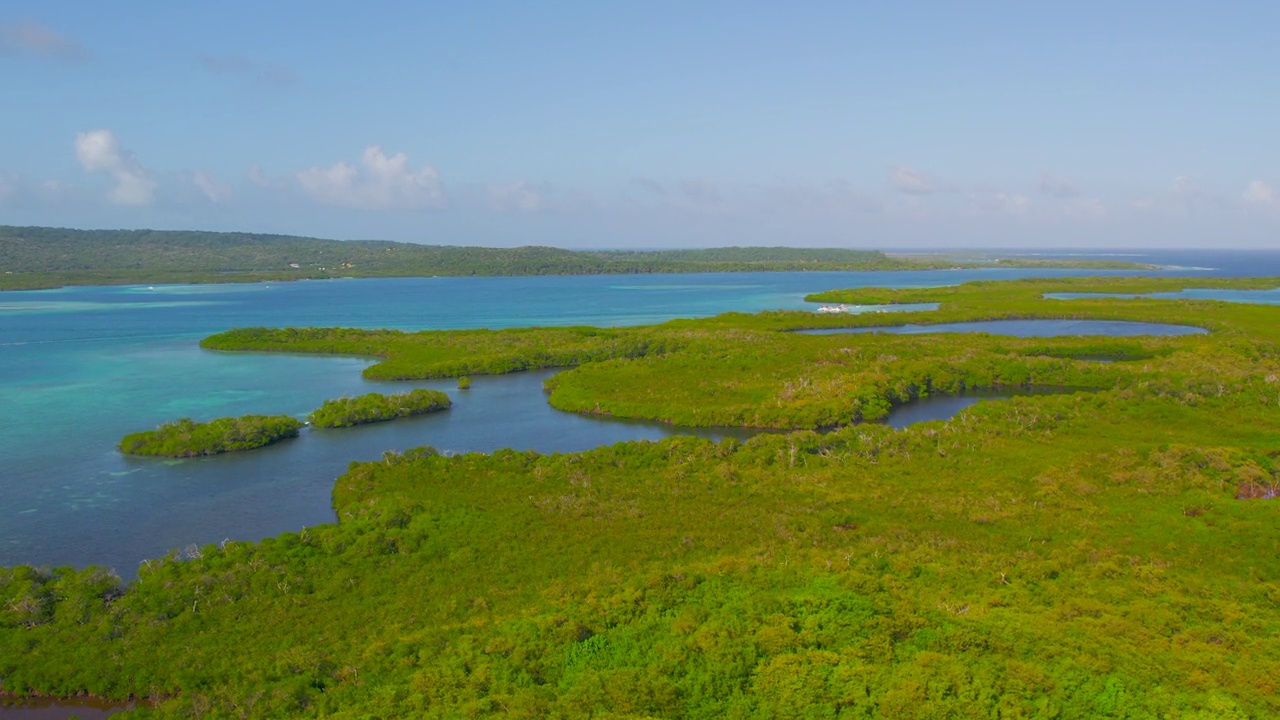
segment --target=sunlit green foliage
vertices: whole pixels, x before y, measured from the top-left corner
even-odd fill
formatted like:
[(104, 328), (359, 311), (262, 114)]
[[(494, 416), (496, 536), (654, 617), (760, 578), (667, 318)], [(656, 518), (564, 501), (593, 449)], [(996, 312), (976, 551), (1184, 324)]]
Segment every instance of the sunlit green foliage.
[(316, 427), (335, 428), (385, 421), (443, 410), (451, 407), (451, 400), (444, 392), (426, 389), (416, 389), (408, 392), (388, 395), (371, 393), (352, 398), (326, 400), (321, 407), (311, 413), (308, 418), (309, 422)]
[(173, 457), (178, 458), (213, 455), (222, 453), (255, 449), (288, 438), (298, 437), (302, 422), (288, 416), (248, 415), (236, 418), (220, 418), (202, 424), (186, 418), (163, 424), (154, 430), (129, 434), (122, 439), (119, 448), (121, 452), (133, 455)]
[[(333, 488), (338, 522), (262, 541), (194, 547), (145, 564), (123, 592), (108, 572), (19, 568), (0, 571), (0, 681), (8, 692), (156, 696), (161, 717), (886, 718), (1270, 718), (1280, 710), (1280, 309), (1209, 302), (1097, 299), (1052, 302), (1016, 296), (1015, 287), (992, 286), (938, 312), (893, 321), (985, 319), (1011, 294), (1014, 315), (1156, 320), (1209, 326), (1210, 335), (1169, 338), (1016, 339), (990, 336), (804, 336), (784, 331), (832, 319), (775, 313), (672, 323), (593, 339), (556, 333), (421, 336), (320, 331), (296, 335), (298, 351), (331, 350), (398, 359), (405, 371), (437, 372), (443, 364), (466, 365), (468, 342), (479, 357), (531, 357), (537, 341), (572, 340), (586, 360), (554, 387), (610, 407), (645, 402), (638, 414), (698, 418), (702, 407), (724, 416), (781, 400), (781, 425), (819, 422), (827, 410), (851, 418), (855, 403), (977, 382), (1085, 382), (1099, 392), (1028, 397), (973, 406), (949, 422), (927, 422), (899, 431), (873, 424), (711, 442), (682, 436), (556, 456), (512, 451), (446, 457), (426, 447), (351, 466)], [(622, 351), (641, 338), (665, 349), (629, 357)], [(285, 350), (290, 335), (250, 335)], [(1074, 359), (1107, 354), (1114, 364)]]
[(570, 366), (617, 357), (636, 357), (667, 352), (680, 344), (680, 336), (647, 332), (644, 328), (602, 329), (587, 327), (403, 332), (392, 330), (301, 328), (252, 328), (233, 330), (206, 338), (200, 343), (205, 349), (334, 353), (380, 357), (382, 361), (365, 369), (364, 376), (376, 380), (397, 380), (452, 377), (470, 374), (501, 374), (531, 369)]

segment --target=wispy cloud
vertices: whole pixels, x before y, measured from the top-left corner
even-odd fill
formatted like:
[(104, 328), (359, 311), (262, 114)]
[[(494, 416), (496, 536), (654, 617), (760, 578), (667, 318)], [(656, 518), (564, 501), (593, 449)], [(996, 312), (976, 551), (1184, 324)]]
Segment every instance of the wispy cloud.
[(1107, 217), (1109, 213), (1107, 206), (1100, 198), (1092, 197), (1083, 197), (1069, 200), (1064, 206), (1063, 210), (1066, 218), (1081, 220), (1100, 220)]
[(243, 55), (202, 55), (197, 58), (200, 67), (211, 73), (230, 76), (279, 88), (291, 87), (300, 81), (295, 71), (283, 66), (257, 61)]
[(666, 196), (666, 189), (663, 184), (653, 179), (644, 177), (636, 177), (631, 179), (628, 190), (637, 190), (646, 193), (661, 196)]
[(1032, 208), (1032, 202), (1030, 198), (1024, 195), (1015, 193), (996, 192), (989, 197), (984, 204), (984, 210), (994, 214), (1018, 216), (1026, 216)]
[(760, 187), (757, 192), (746, 199), (751, 205), (776, 213), (799, 213), (807, 215), (817, 213), (861, 213), (876, 212), (883, 209), (883, 202), (843, 180), (835, 180), (819, 184), (796, 182), (771, 184)]
[(1273, 186), (1262, 180), (1254, 180), (1248, 186), (1243, 194), (1243, 198), (1246, 203), (1252, 206), (1263, 207), (1277, 207), (1277, 199)]
[(550, 187), (544, 185), (536, 186), (525, 181), (521, 180), (513, 183), (501, 184), (490, 184), (486, 186), (486, 192), (490, 207), (499, 211), (536, 212), (550, 209), (549, 204)]
[(721, 206), (724, 201), (724, 196), (719, 187), (712, 182), (700, 179), (689, 179), (682, 181), (679, 185), (679, 193), (681, 197), (689, 206), (704, 209), (711, 209)]
[(88, 58), (89, 54), (78, 42), (41, 24), (29, 20), (16, 23), (0, 23), (0, 57), (9, 57), (25, 56), (61, 60), (83, 60)]
[(1038, 188), (1040, 193), (1060, 198), (1073, 198), (1079, 196), (1080, 192), (1077, 186), (1071, 180), (1045, 172), (1041, 174)]
[(649, 178), (639, 177), (632, 179), (625, 190), (628, 201), (637, 206), (663, 206), (698, 212), (715, 212), (724, 208), (728, 199), (723, 189), (715, 183), (704, 179), (690, 178), (675, 181), (663, 182)]
[(141, 165), (134, 154), (121, 148), (113, 132), (104, 128), (76, 134), (75, 145), (77, 158), (84, 170), (91, 173), (103, 172), (111, 176), (113, 184), (107, 199), (116, 205), (139, 206), (149, 205), (153, 202), (157, 185), (152, 173)]
[(189, 182), (196, 187), (209, 202), (215, 203), (224, 203), (232, 197), (232, 190), (230, 185), (218, 179), (205, 171), (196, 171), (189, 176)]
[(436, 170), (427, 164), (413, 171), (404, 152), (389, 156), (378, 146), (369, 146), (364, 150), (359, 167), (341, 161), (327, 168), (313, 167), (296, 174), (296, 181), (303, 191), (313, 199), (324, 204), (361, 209), (419, 209), (443, 207), (446, 203), (443, 184)]
[(1194, 215), (1203, 209), (1222, 209), (1230, 204), (1220, 195), (1206, 189), (1188, 175), (1179, 175), (1174, 178), (1170, 187), (1170, 193), (1176, 202), (1181, 205), (1183, 212)]
[(887, 170), (890, 183), (897, 191), (911, 195), (927, 195), (942, 191), (947, 188), (935, 178), (924, 172), (910, 166), (899, 164), (890, 166)]

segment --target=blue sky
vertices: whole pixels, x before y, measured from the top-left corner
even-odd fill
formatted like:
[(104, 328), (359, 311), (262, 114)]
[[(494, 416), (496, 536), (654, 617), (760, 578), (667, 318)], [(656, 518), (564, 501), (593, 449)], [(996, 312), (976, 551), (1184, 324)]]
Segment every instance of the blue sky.
[(544, 244), (566, 247), (687, 247), (744, 244), (870, 247), (1275, 247), (1280, 220), (1280, 7), (1270, 2), (812, 2), (268, 3), (78, 2), (6, 0), (0, 17), (0, 224), (238, 230), (492, 246)]

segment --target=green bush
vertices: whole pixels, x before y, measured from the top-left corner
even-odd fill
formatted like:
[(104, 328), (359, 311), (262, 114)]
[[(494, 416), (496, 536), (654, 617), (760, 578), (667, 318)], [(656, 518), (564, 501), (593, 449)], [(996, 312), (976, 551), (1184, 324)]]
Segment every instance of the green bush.
[(214, 455), (222, 453), (255, 449), (288, 438), (297, 437), (303, 424), (290, 416), (247, 415), (237, 418), (219, 418), (206, 423), (199, 423), (187, 418), (163, 424), (156, 429), (127, 435), (121, 441), (119, 447), (121, 452), (132, 455), (173, 457), (180, 458)]
[(336, 428), (391, 420), (448, 409), (452, 402), (444, 392), (425, 389), (416, 389), (410, 392), (388, 395), (372, 393), (353, 398), (344, 398), (325, 401), (321, 407), (310, 414), (309, 421), (317, 427)]

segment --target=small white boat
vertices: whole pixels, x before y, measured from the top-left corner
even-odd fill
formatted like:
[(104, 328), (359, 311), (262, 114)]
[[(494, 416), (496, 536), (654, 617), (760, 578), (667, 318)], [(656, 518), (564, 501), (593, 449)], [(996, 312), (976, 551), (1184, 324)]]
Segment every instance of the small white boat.
[(849, 311), (845, 305), (825, 305), (818, 308), (817, 312), (822, 313), (840, 313)]

